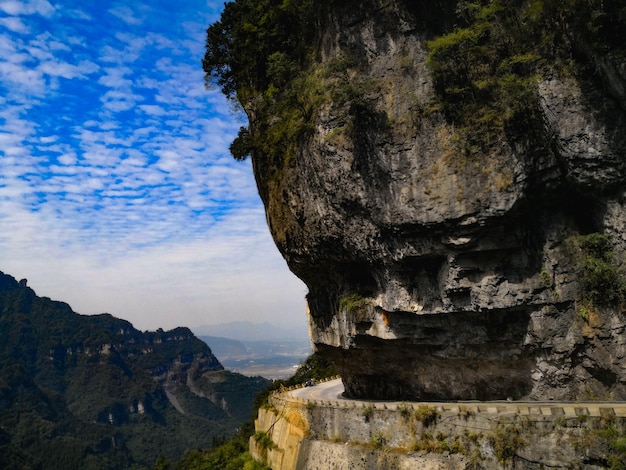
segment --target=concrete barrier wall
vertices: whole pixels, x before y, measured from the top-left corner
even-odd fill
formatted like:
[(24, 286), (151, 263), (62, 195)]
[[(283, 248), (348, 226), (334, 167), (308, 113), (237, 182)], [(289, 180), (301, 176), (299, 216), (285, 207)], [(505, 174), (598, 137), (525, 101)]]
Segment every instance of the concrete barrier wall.
[(273, 445), (269, 447), (252, 438), (249, 446), (255, 458), (268, 464), (273, 470), (354, 469), (441, 469), (472, 468), (499, 469), (516, 463), (516, 468), (590, 468), (584, 462), (608, 460), (611, 444), (601, 430), (612, 429), (622, 436), (626, 427), (626, 405), (595, 403), (477, 403), (427, 403), (375, 402), (340, 400), (305, 400), (292, 396), (287, 389), (270, 396), (270, 407), (260, 411), (254, 427), (271, 439)]

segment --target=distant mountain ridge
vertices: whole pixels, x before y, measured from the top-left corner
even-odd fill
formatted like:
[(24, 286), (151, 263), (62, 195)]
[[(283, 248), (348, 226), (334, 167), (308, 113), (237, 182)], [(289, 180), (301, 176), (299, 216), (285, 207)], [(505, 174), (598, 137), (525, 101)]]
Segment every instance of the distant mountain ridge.
[(238, 340), (215, 336), (197, 336), (206, 343), (211, 345), (212, 350), (217, 357), (222, 361), (226, 358), (240, 357), (245, 358), (250, 354), (245, 344)]
[(219, 337), (232, 339), (243, 342), (258, 341), (310, 341), (307, 331), (297, 327), (284, 326), (280, 326), (266, 322), (235, 321), (211, 325), (203, 325), (193, 328), (194, 333), (199, 336)]
[(231, 434), (253, 413), (253, 397), (270, 382), (260, 377), (250, 378), (226, 371), (207, 345), (186, 328), (177, 328), (170, 331), (140, 332), (130, 323), (107, 314), (88, 316), (76, 314), (68, 304), (37, 296), (24, 280), (19, 282), (0, 271), (0, 422), (0, 467), (4, 469), (19, 468), (139, 468), (152, 466), (158, 455), (177, 460), (186, 449), (209, 446), (212, 439)]

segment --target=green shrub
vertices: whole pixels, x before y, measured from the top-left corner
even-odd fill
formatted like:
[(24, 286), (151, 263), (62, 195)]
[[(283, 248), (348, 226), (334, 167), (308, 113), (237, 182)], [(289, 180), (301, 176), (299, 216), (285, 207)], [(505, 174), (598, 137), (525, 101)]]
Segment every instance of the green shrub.
[(371, 437), (368, 445), (374, 449), (379, 449), (383, 447), (387, 444), (387, 440), (381, 432), (376, 432)]
[(273, 442), (271, 438), (266, 432), (262, 431), (256, 431), (253, 436), (254, 440), (258, 443), (261, 449), (266, 450), (272, 450), (277, 448), (277, 445)]
[(601, 467), (613, 470), (622, 470), (626, 469), (626, 435), (617, 428), (614, 423), (615, 420), (607, 420), (603, 417), (600, 422), (595, 424), (592, 428), (585, 428), (581, 434), (574, 440), (574, 446), (577, 451), (583, 453), (596, 460)]
[(575, 262), (579, 274), (583, 301), (589, 304), (580, 308), (581, 316), (585, 316), (583, 311), (595, 306), (609, 306), (622, 304), (626, 298), (626, 277), (622, 267), (615, 262), (610, 238), (606, 234), (598, 233), (592, 233), (587, 235), (580, 235), (571, 237), (566, 240), (566, 245)]
[(404, 421), (408, 421), (410, 419), (411, 415), (412, 407), (404, 403), (401, 403), (398, 407), (398, 411), (400, 415)]
[(339, 301), (339, 309), (344, 310), (355, 313), (359, 311), (367, 305), (367, 299), (357, 294), (350, 294), (342, 297)]
[(432, 72), (435, 85), (446, 119), (457, 127), (464, 138), (460, 152), (470, 157), (483, 154), (499, 142), (507, 127), (514, 123), (532, 127), (540, 127), (535, 110), (537, 101), (535, 68), (538, 58), (533, 52), (526, 50), (527, 44), (524, 36), (518, 31), (513, 18), (515, 14), (505, 0), (486, 2), (461, 2), (458, 11), (461, 25), (451, 32), (428, 42), (429, 58), (427, 63)]
[(448, 437), (440, 432), (435, 437), (432, 434), (423, 432), (418, 440), (414, 441), (411, 448), (414, 451), (421, 452), (442, 454), (446, 452), (453, 453), (465, 453), (465, 448), (459, 441), (456, 437), (450, 444), (448, 441)]
[(579, 315), (584, 321), (588, 323), (589, 321), (589, 312), (588, 307), (587, 305), (583, 303), (579, 308), (578, 311)]
[(600, 55), (608, 48), (624, 49), (623, 41), (616, 39), (626, 26), (625, 9), (616, 2), (591, 2), (584, 0), (549, 0), (526, 2), (512, 0), (458, 1), (456, 26), (453, 30), (428, 42), (429, 58), (427, 63), (431, 70), (437, 95), (446, 119), (458, 129), (464, 140), (458, 151), (468, 156), (481, 156), (489, 153), (512, 130), (518, 133), (520, 128), (537, 138), (543, 138), (543, 126), (538, 112), (537, 80), (542, 70), (555, 68), (562, 73), (571, 69), (573, 56), (579, 69), (588, 68), (593, 61), (589, 55), (574, 53), (582, 47)]
[(365, 422), (369, 422), (371, 418), (373, 415), (373, 410), (372, 406), (368, 406), (363, 409), (362, 414), (365, 420)]
[(528, 444), (521, 435), (521, 429), (516, 424), (502, 424), (502, 423), (497, 426), (495, 430), (489, 437), (489, 442), (499, 463), (504, 464), (511, 463), (515, 457), (518, 450)]
[(476, 413), (474, 411), (463, 405), (461, 405), (460, 407), (459, 405), (459, 410), (458, 414), (465, 420), (467, 421), (470, 417), (474, 417)]
[(436, 424), (439, 417), (439, 412), (434, 408), (427, 405), (420, 405), (415, 413), (415, 418), (422, 423), (422, 425), (426, 428)]

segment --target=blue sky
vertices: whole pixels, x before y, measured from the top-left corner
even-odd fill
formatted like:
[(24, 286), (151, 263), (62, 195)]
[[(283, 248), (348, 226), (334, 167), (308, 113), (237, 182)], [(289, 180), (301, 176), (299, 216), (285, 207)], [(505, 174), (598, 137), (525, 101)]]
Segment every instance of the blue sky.
[(0, 271), (27, 280), (39, 295), (68, 302), (79, 314), (109, 313), (133, 322), (140, 329), (170, 328), (248, 320), (288, 324), (306, 330), (305, 301), (306, 288), (289, 270), (271, 240), (249, 162), (235, 162), (227, 149), (245, 117), (215, 89), (205, 89), (201, 66), (206, 28), (219, 17), (224, 1), (200, 0), (86, 1), (58, 0), (0, 0)]

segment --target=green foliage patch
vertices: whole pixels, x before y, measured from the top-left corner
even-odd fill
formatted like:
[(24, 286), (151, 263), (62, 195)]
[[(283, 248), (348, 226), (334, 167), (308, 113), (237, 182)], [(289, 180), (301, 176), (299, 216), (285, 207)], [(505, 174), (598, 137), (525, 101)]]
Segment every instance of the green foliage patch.
[(426, 428), (436, 424), (440, 416), (438, 411), (434, 408), (430, 406), (426, 405), (420, 405), (415, 412), (415, 417), (418, 421), (422, 423), (423, 427)]
[[(302, 143), (313, 132), (317, 115), (324, 104), (334, 102), (345, 108), (348, 114), (364, 110), (372, 111), (366, 95), (379, 87), (375, 80), (363, 79), (354, 71), (362, 67), (362, 61), (355, 55), (341, 53), (323, 65), (316, 58), (320, 32), (327, 4), (312, 1), (270, 0), (237, 0), (227, 3), (219, 21), (210, 26), (207, 31), (205, 56), (202, 62), (207, 86), (217, 85), (227, 97), (238, 102), (254, 121), (250, 127), (242, 127), (230, 147), (234, 159), (242, 160), (253, 154), (264, 159), (274, 159), (277, 168), (289, 163)], [(346, 127), (345, 132), (351, 136), (358, 131), (354, 125)]]
[(576, 263), (581, 285), (582, 305), (580, 311), (582, 316), (589, 316), (587, 311), (596, 306), (606, 307), (611, 306), (621, 306), (626, 298), (626, 275), (620, 262), (614, 257), (612, 240), (604, 233), (592, 233), (585, 235), (579, 235), (571, 237), (566, 240), (566, 247)]
[(271, 438), (266, 432), (262, 431), (256, 431), (253, 438), (259, 445), (263, 450), (271, 450), (277, 448), (277, 445), (273, 442)]
[(374, 411), (373, 407), (371, 406), (366, 406), (362, 411), (362, 415), (364, 418), (365, 422), (370, 422), (371, 418), (373, 417)]
[(278, 88), (291, 78), (294, 73), (302, 68), (312, 50), (315, 33), (317, 4), (311, 0), (300, 1), (290, 0), (237, 0), (225, 4), (220, 20), (207, 28), (206, 49), (202, 63), (207, 83), (215, 82), (227, 97), (236, 99), (243, 104), (257, 92), (266, 90), (272, 85)]
[(248, 439), (242, 436), (236, 436), (222, 443), (217, 443), (208, 450), (193, 450), (186, 452), (184, 456), (177, 462), (173, 463), (161, 457), (152, 468), (152, 470), (270, 470), (268, 467), (254, 460), (248, 451)]
[(339, 310), (344, 310), (350, 312), (358, 312), (367, 305), (367, 299), (361, 295), (352, 293), (341, 297), (339, 301)]
[(404, 403), (401, 403), (398, 407), (398, 411), (400, 415), (404, 421), (408, 421), (411, 417), (412, 411), (412, 406), (410, 406)]
[(622, 470), (626, 469), (626, 434), (622, 428), (617, 426), (612, 416), (607, 418), (603, 418), (592, 426), (584, 429), (580, 436), (574, 441), (574, 445), (577, 450), (597, 462), (598, 465), (611, 470)]
[(375, 432), (371, 437), (368, 444), (373, 449), (380, 449), (386, 445), (387, 445), (387, 440), (383, 433), (381, 432)]
[(316, 28), (320, 6), (312, 0), (299, 1), (291, 0), (237, 0), (226, 4), (219, 21), (210, 26), (207, 30), (205, 54), (202, 63), (207, 85), (216, 84), (228, 98), (238, 101), (247, 111), (255, 113), (255, 120), (262, 128), (252, 129), (242, 128), (231, 146), (231, 152), (236, 159), (244, 159), (253, 151), (285, 158), (293, 152), (293, 146), (307, 129), (315, 93), (306, 93), (316, 88), (311, 86), (310, 77), (303, 73), (308, 67), (315, 45)]
[(454, 125), (463, 136), (459, 150), (464, 156), (477, 157), (489, 153), (507, 133), (514, 129), (536, 134), (541, 132), (542, 123), (538, 112), (537, 79), (542, 70), (555, 67), (564, 74), (573, 67), (584, 68), (591, 62), (582, 51), (597, 49), (600, 53), (608, 47), (624, 48), (617, 38), (626, 27), (626, 9), (617, 2), (589, 2), (585, 0), (552, 0), (534, 1), (512, 0), (459, 1), (457, 8), (457, 28), (428, 42), (429, 54), (428, 64), (432, 72), (439, 103), (447, 120)]
[(513, 423), (500, 423), (496, 428), (494, 432), (489, 436), (489, 442), (494, 450), (494, 454), (500, 464), (509, 464), (515, 458), (517, 451), (528, 444), (522, 436), (521, 428)]
[(419, 438), (412, 443), (411, 450), (419, 452), (441, 454), (445, 453), (456, 454), (462, 454), (467, 455), (468, 451), (462, 443), (458, 435), (451, 439), (442, 433), (438, 433), (434, 436), (431, 434), (426, 432), (422, 432)]

